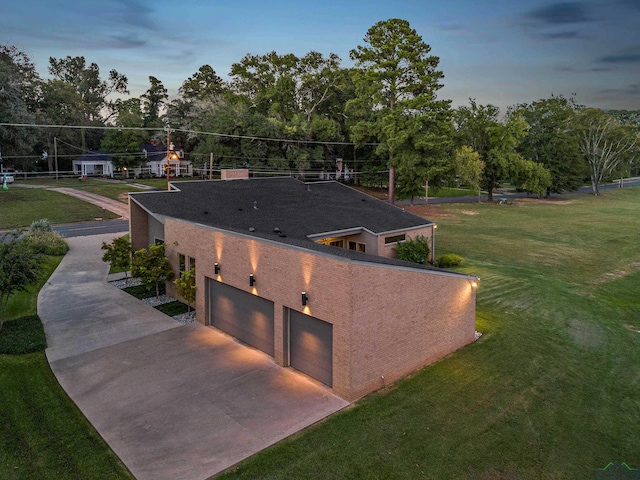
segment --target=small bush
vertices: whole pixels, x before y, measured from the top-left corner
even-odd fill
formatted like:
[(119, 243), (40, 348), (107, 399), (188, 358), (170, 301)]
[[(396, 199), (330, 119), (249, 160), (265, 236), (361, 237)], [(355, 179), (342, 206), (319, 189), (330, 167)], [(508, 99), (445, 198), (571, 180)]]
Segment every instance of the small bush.
[(423, 236), (418, 236), (414, 239), (410, 239), (397, 245), (395, 249), (397, 259), (423, 264), (430, 262), (430, 254), (429, 239)]
[(6, 322), (0, 332), (0, 354), (17, 355), (44, 351), (47, 345), (44, 330), (40, 318), (36, 315), (22, 317)]
[(443, 255), (438, 258), (437, 263), (438, 267), (444, 268), (448, 268), (460, 266), (463, 262), (463, 257), (457, 254), (452, 253)]
[(35, 253), (55, 256), (64, 255), (69, 249), (68, 245), (64, 237), (57, 232), (43, 230), (33, 231), (30, 229), (24, 236), (22, 241), (26, 243), (33, 251)]
[(46, 219), (40, 219), (32, 222), (29, 228), (29, 234), (33, 234), (45, 232), (51, 232), (51, 226), (50, 222)]

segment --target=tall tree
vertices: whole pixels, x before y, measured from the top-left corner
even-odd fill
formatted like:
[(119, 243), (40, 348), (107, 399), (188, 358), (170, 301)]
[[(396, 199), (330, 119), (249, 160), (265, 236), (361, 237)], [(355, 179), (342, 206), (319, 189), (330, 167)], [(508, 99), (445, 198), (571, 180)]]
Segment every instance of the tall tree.
[(144, 127), (158, 127), (163, 125), (160, 119), (160, 110), (168, 98), (168, 92), (160, 80), (153, 76), (149, 76), (150, 87), (148, 89), (145, 93), (141, 95), (142, 105), (142, 110), (144, 114)]
[(100, 110), (106, 107), (110, 107), (113, 103), (107, 97), (112, 93), (128, 94), (127, 84), (128, 80), (126, 76), (119, 73), (114, 69), (110, 71), (107, 80), (101, 80), (99, 66), (95, 63), (87, 64), (84, 56), (76, 57), (67, 56), (63, 59), (49, 58), (49, 65), (48, 70), (52, 77), (73, 86), (82, 99), (84, 112), (87, 120), (104, 120)]
[[(39, 93), (40, 79), (30, 58), (16, 47), (8, 45), (0, 45), (0, 118), (2, 122), (19, 124), (32, 123), (35, 117), (36, 105)], [(8, 158), (12, 156), (21, 156), (32, 153), (33, 133), (21, 127), (11, 126), (0, 127), (0, 145), (5, 162), (9, 163)]]
[(528, 135), (522, 139), (517, 148), (523, 157), (540, 163), (550, 172), (552, 184), (547, 189), (546, 196), (568, 190), (575, 190), (581, 185), (587, 173), (587, 165), (580, 151), (575, 124), (580, 108), (572, 98), (567, 99), (562, 96), (554, 96), (527, 104), (521, 104), (511, 109), (508, 114), (521, 116), (529, 125)]
[(581, 112), (579, 118), (579, 142), (580, 148), (589, 165), (593, 193), (598, 196), (600, 185), (636, 147), (639, 143), (639, 134), (635, 127), (628, 125), (622, 125), (614, 118), (601, 110), (589, 108)]
[(273, 51), (261, 56), (248, 54), (238, 63), (233, 64), (231, 68), (232, 88), (238, 94), (247, 99), (250, 105), (263, 115), (272, 117), (284, 122), (291, 119), (297, 110), (296, 99), (296, 75), (299, 59), (293, 54), (280, 55)]
[(211, 66), (207, 65), (202, 65), (199, 70), (186, 80), (183, 83), (179, 90), (179, 94), (185, 99), (189, 99), (210, 100), (223, 93), (227, 87), (224, 81), (219, 77)]
[[(443, 85), (439, 83), (444, 76), (438, 69), (439, 58), (430, 54), (431, 48), (406, 20), (391, 19), (374, 24), (367, 32), (364, 38), (365, 45), (352, 50), (349, 57), (357, 63), (353, 71), (357, 98), (347, 104), (348, 110), (362, 117), (352, 128), (352, 140), (361, 145), (372, 132), (380, 143), (376, 153), (388, 157), (389, 177), (389, 202), (394, 203), (395, 187), (395, 168), (404, 163), (415, 163), (418, 138), (425, 132), (435, 133), (429, 123), (438, 123), (449, 108), (450, 100), (436, 100), (436, 93)], [(437, 143), (446, 138), (433, 139)]]

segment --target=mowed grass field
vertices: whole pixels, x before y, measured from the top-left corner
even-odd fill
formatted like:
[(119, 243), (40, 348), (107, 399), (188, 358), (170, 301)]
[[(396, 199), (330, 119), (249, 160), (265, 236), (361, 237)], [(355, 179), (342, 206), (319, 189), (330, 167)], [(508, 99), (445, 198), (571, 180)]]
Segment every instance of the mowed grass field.
[[(437, 253), (459, 252), (466, 259), (462, 271), (480, 276), (476, 329), (483, 333), (480, 340), (387, 389), (370, 395), (343, 412), (250, 458), (224, 474), (219, 478), (306, 479), (569, 479), (594, 478), (594, 471), (618, 460), (640, 469), (640, 241), (640, 189), (621, 189), (600, 196), (576, 195), (553, 201), (520, 201), (514, 206), (491, 204), (465, 204), (416, 207), (415, 211), (438, 222)], [(430, 301), (425, 291), (425, 309)]]
[(0, 229), (10, 229), (22, 227), (27, 227), (35, 220), (46, 218), (53, 224), (87, 221), (92, 221), (98, 218), (108, 219), (119, 218), (116, 214), (106, 211), (99, 207), (61, 193), (44, 189), (32, 188), (23, 188), (11, 185), (7, 191), (0, 190)]
[[(607, 190), (602, 196), (577, 195), (550, 202), (518, 200), (517, 205), (471, 204), (418, 206), (412, 210), (438, 222), (437, 255), (455, 251), (466, 258), (462, 271), (479, 275), (477, 329), (484, 334), (480, 340), (387, 389), (368, 396), (344, 411), (257, 454), (223, 474), (219, 478), (308, 479), (567, 479), (594, 478), (594, 471), (618, 460), (640, 469), (640, 253), (638, 212), (640, 189)], [(0, 479), (94, 479), (131, 477), (57, 384), (42, 353), (23, 355), (0, 355)], [(10, 307), (12, 318), (35, 309), (33, 295), (15, 299), (23, 305)], [(425, 291), (425, 309), (430, 301)]]

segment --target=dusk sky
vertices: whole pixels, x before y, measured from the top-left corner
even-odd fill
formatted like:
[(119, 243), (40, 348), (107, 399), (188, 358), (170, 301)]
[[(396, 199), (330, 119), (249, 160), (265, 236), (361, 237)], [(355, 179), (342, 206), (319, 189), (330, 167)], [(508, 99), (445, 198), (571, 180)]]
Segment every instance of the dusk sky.
[(333, 52), (342, 57), (342, 66), (350, 66), (349, 51), (362, 43), (367, 29), (378, 21), (393, 18), (407, 19), (440, 59), (440, 69), (445, 73), (444, 86), (438, 97), (452, 99), (454, 107), (466, 103), (470, 96), (482, 104), (493, 103), (503, 109), (513, 104), (533, 101), (555, 95), (575, 96), (578, 103), (606, 109), (640, 109), (640, 0), (616, 0), (552, 2), (533, 0), (327, 0), (316, 2), (273, 0), (172, 0), (18, 0), (5, 3), (0, 20), (0, 43), (16, 45), (30, 56), (42, 76), (47, 77), (48, 57), (84, 56), (88, 62), (97, 62), (105, 79), (112, 68), (128, 76), (131, 96), (138, 96), (148, 88), (150, 75), (157, 77), (173, 97), (184, 80), (205, 64), (210, 64), (220, 76), (226, 79), (232, 65), (248, 53), (261, 55), (274, 50), (279, 54), (293, 53), (300, 56), (314, 50), (327, 54)]

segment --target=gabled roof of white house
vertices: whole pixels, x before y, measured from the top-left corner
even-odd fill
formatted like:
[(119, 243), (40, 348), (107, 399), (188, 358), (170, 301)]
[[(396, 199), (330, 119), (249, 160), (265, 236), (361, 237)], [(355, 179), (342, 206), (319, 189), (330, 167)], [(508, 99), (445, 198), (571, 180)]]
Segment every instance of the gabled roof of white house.
[(335, 181), (303, 183), (291, 177), (281, 178), (255, 178), (238, 180), (179, 182), (172, 185), (179, 191), (156, 192), (131, 195), (138, 203), (150, 212), (201, 224), (260, 236), (267, 234), (298, 239), (351, 232), (363, 229), (375, 234), (382, 234), (429, 226), (432, 222), (372, 197)]
[(99, 162), (107, 162), (112, 161), (112, 156), (109, 154), (101, 150), (94, 150), (85, 153), (77, 158), (72, 162), (88, 162), (92, 163)]

